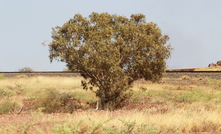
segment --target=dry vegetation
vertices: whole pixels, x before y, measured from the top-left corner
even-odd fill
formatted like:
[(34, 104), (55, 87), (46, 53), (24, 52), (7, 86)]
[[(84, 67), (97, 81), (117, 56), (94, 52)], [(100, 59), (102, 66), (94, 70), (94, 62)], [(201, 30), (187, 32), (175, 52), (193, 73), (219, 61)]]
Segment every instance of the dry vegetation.
[(134, 93), (131, 99), (121, 106), (123, 108), (113, 111), (109, 111), (95, 110), (97, 98), (91, 91), (82, 90), (80, 83), (82, 78), (78, 77), (73, 78), (67, 77), (44, 77), (40, 76), (36, 77), (19, 76), (15, 78), (7, 78), (1, 77), (0, 82), (0, 133), (53, 133), (57, 134), (64, 133), (74, 133), (79, 134), (83, 133), (90, 134), (116, 134), (121, 133), (130, 134), (134, 133), (149, 134), (170, 134), (193, 133), (221, 133), (221, 81), (209, 79), (186, 79), (186, 76), (174, 81), (165, 78), (159, 83), (154, 83), (143, 81), (137, 81), (133, 86)]
[(202, 68), (197, 68), (193, 71), (221, 71), (221, 67), (204, 67)]

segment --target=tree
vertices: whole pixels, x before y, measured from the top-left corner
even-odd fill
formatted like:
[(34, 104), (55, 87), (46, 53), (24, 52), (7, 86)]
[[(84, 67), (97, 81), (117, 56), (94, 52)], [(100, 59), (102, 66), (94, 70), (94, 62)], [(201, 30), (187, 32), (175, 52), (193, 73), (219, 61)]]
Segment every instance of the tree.
[(88, 19), (79, 14), (76, 15), (62, 26), (53, 27), (52, 35), (53, 41), (49, 44), (50, 58), (51, 62), (55, 59), (59, 61), (66, 62), (69, 69), (80, 72), (84, 79), (81, 84), (85, 90), (90, 89), (95, 92), (97, 97), (99, 97), (102, 109), (114, 109), (120, 106), (121, 102), (125, 101), (131, 94), (131, 87), (133, 82), (144, 77), (145, 80), (150, 80), (154, 82), (160, 80), (166, 67), (166, 61), (170, 56), (172, 49), (170, 45), (166, 45), (166, 41), (169, 39), (169, 35), (162, 35), (160, 28), (155, 23), (151, 22), (147, 23), (145, 20), (145, 15), (141, 14), (132, 14), (130, 18), (127, 18), (123, 16), (115, 15), (111, 15), (107, 13), (101, 13), (101, 14), (93, 12)]
[(34, 70), (29, 67), (24, 67), (20, 69), (19, 68), (19, 72), (34, 72)]

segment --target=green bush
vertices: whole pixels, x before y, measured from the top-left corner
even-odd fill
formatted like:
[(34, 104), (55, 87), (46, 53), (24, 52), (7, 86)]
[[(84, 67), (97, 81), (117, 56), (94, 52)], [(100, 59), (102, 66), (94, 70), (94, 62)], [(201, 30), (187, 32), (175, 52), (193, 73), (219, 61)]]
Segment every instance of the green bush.
[(19, 105), (18, 101), (15, 101), (11, 99), (11, 95), (12, 96), (16, 94), (14, 91), (10, 90), (0, 89), (0, 114), (6, 114), (12, 112), (19, 112), (15, 110), (17, 110), (21, 108), (20, 103)]
[(7, 114), (11, 112), (17, 112), (20, 110), (17, 110), (21, 108), (21, 106), (16, 102), (12, 101), (8, 99), (1, 101), (0, 104), (0, 114)]
[(66, 123), (62, 124), (59, 124), (53, 127), (52, 130), (54, 134), (67, 134), (76, 133), (80, 133), (81, 132), (80, 127), (81, 126), (76, 125), (76, 126), (72, 124)]
[(57, 90), (53, 89), (48, 89), (43, 92), (39, 93), (38, 94), (38, 98), (35, 98), (35, 102), (32, 106), (32, 109), (36, 110), (37, 109), (41, 107), (45, 108), (42, 111), (42, 112), (47, 113), (53, 113), (60, 112), (71, 113), (75, 110), (83, 107), (78, 103), (76, 103), (75, 99), (73, 95), (74, 94), (66, 93), (59, 93)]

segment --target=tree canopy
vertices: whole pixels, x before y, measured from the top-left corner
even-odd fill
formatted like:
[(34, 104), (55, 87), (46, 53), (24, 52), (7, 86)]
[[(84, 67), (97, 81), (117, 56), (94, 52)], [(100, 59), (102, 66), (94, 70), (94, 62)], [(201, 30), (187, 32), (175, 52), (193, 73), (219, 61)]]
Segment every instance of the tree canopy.
[(50, 56), (51, 61), (54, 59), (67, 63), (67, 67), (72, 70), (79, 71), (85, 79), (82, 83), (84, 89), (92, 89), (100, 99), (102, 109), (109, 108), (117, 108), (123, 101), (129, 97), (131, 84), (136, 80), (143, 78), (146, 80), (157, 81), (161, 79), (166, 67), (166, 61), (170, 56), (172, 49), (170, 45), (165, 43), (169, 40), (169, 35), (163, 35), (160, 28), (154, 22), (146, 22), (145, 15), (141, 14), (132, 14), (130, 18), (122, 16), (105, 13), (98, 13), (92, 12), (87, 19), (78, 13), (72, 18), (61, 26), (53, 27), (52, 36), (53, 40), (49, 46)]

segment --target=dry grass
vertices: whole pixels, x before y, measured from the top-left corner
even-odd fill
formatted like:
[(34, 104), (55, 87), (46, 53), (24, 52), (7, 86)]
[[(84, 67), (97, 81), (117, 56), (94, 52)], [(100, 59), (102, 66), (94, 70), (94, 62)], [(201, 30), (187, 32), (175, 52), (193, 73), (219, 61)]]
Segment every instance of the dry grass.
[[(205, 86), (195, 85), (173, 85), (166, 83), (155, 83), (140, 81), (135, 82), (133, 87), (134, 95), (129, 102), (129, 106), (115, 111), (90, 110), (92, 109), (84, 110), (77, 110), (70, 114), (64, 113), (48, 114), (44, 114), (41, 112), (35, 112), (31, 114), (0, 115), (0, 133), (27, 133), (25, 132), (34, 133), (40, 132), (51, 133), (82, 133), (84, 132), (100, 134), (107, 133), (105, 134), (126, 133), (141, 133), (145, 134), (152, 133), (159, 133), (163, 134), (168, 133), (216, 133), (221, 133), (221, 85), (219, 80), (209, 80), (209, 85)], [(22, 106), (22, 99), (33, 97), (33, 93), (39, 91), (43, 91), (49, 88), (54, 89), (62, 93), (66, 92), (67, 93), (71, 92), (84, 93), (82, 97), (87, 98), (95, 96), (91, 91), (83, 91), (80, 85), (81, 77), (70, 78), (68, 77), (38, 77), (8, 78), (0, 79), (0, 89), (4, 89), (1, 91), (8, 94), (7, 98), (12, 101), (18, 100), (18, 104)], [(21, 95), (17, 94), (21, 89)]]
[[(9, 126), (13, 124), (13, 129), (16, 130), (30, 123), (34, 124), (30, 127), (28, 131), (36, 131), (36, 127), (42, 128), (45, 125), (47, 125), (47, 132), (53, 131), (58, 133), (64, 132), (68, 132), (70, 128), (74, 131), (75, 126), (79, 128), (79, 132), (93, 131), (94, 128), (99, 126), (95, 133), (102, 134), (105, 130), (110, 129), (116, 133), (119, 133), (123, 130), (127, 131), (129, 122), (130, 123), (134, 123), (134, 132), (138, 132), (138, 130), (141, 126), (145, 124), (145, 127), (142, 128), (144, 133), (172, 133), (182, 133), (205, 132), (209, 133), (214, 132), (221, 132), (221, 120), (219, 119), (220, 115), (220, 110), (207, 111), (205, 107), (200, 107), (196, 108), (194, 103), (194, 105), (188, 109), (181, 108), (179, 109), (173, 109), (165, 113), (157, 112), (156, 113), (156, 109), (151, 109), (140, 111), (132, 110), (130, 111), (120, 110), (112, 112), (106, 111), (90, 111), (76, 112), (72, 114), (46, 114), (38, 116), (38, 118), (34, 120), (31, 120), (34, 116), (28, 117), (27, 122), (24, 122), (21, 117), (19, 121), (15, 122), (14, 120), (10, 120), (6, 123), (0, 125), (4, 126), (8, 125), (6, 128), (10, 128)], [(128, 124), (123, 124), (127, 122)]]
[(201, 68), (198, 68), (193, 71), (221, 71), (221, 67), (205, 67)]
[(75, 88), (76, 89), (81, 88), (81, 82), (82, 78), (80, 77), (70, 78), (72, 77), (50, 77), (39, 76), (35, 77), (25, 77), (19, 78), (21, 77), (12, 78), (2, 79), (0, 82), (0, 87), (16, 87), (21, 87), (29, 89), (37, 89), (52, 88), (67, 89), (71, 89)]
[(0, 81), (0, 88), (19, 92), (20, 89), (24, 96), (29, 97), (36, 92), (40, 91), (44, 91), (46, 89), (59, 89), (59, 92), (85, 92), (87, 91), (82, 90), (81, 83), (82, 78), (80, 77), (70, 78), (72, 77), (49, 77), (39, 76), (35, 77), (21, 77), (2, 79)]

